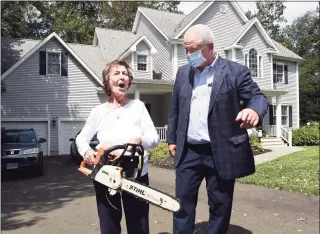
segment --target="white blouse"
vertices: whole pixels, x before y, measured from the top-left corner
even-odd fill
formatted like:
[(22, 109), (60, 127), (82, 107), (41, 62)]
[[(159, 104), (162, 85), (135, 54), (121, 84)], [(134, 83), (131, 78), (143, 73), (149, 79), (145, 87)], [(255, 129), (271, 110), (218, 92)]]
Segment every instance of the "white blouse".
[(80, 133), (76, 138), (76, 144), (80, 155), (84, 157), (85, 152), (91, 148), (89, 145), (91, 139), (97, 132), (97, 137), (100, 143), (97, 147), (97, 151), (101, 145), (105, 144), (110, 147), (114, 145), (121, 145), (129, 142), (130, 139), (134, 137), (141, 137), (143, 146), (145, 150), (143, 170), (141, 175), (145, 175), (148, 170), (148, 155), (147, 150), (156, 147), (159, 142), (159, 136), (148, 112), (143, 102), (139, 100), (131, 100), (126, 105), (115, 109), (111, 109), (104, 103), (93, 108), (83, 128)]

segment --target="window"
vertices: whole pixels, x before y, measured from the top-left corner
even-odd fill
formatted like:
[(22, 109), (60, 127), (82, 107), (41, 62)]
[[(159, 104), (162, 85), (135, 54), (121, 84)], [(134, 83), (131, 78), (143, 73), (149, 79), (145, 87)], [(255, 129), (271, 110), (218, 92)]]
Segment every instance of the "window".
[(60, 75), (61, 59), (60, 52), (48, 52), (47, 55), (47, 74), (52, 75), (52, 74), (56, 75)]
[(278, 62), (274, 63), (273, 64), (273, 79), (274, 83), (281, 83), (288, 84), (288, 66), (286, 64)]
[(140, 71), (147, 71), (147, 56), (143, 55), (138, 55), (137, 60), (138, 60), (137, 69)]
[(43, 50), (45, 51), (39, 51), (39, 74), (42, 75), (51, 75), (68, 76), (68, 52), (64, 51), (49, 51)]
[(288, 122), (289, 116), (288, 112), (289, 114), (289, 106), (281, 106), (281, 125), (285, 126), (289, 125)]
[[(288, 105), (281, 105), (281, 126), (287, 126), (292, 127), (292, 106)], [(272, 105), (272, 110), (270, 110), (270, 125), (276, 125), (276, 105)], [(271, 106), (270, 107), (271, 109)]]
[(252, 77), (262, 77), (262, 56), (258, 54), (256, 50), (252, 48), (252, 49), (249, 50), (249, 54), (245, 54), (245, 59), (244, 57), (245, 63), (245, 64), (249, 69), (251, 73)]

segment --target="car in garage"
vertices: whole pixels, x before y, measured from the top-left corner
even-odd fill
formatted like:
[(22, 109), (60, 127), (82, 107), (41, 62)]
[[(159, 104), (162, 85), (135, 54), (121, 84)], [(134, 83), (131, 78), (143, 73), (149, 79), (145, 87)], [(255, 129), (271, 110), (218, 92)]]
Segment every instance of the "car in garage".
[(1, 164), (2, 170), (8, 170), (29, 169), (33, 173), (39, 176), (42, 176), (44, 171), (43, 156), (43, 151), (40, 144), (46, 142), (46, 139), (42, 138), (38, 138), (36, 133), (33, 128), (29, 129), (9, 129), (1, 128)]
[[(74, 138), (71, 138), (68, 140), (72, 142), (70, 146), (70, 155), (72, 160), (73, 160), (79, 165), (83, 159), (83, 158), (79, 153), (76, 144), (75, 140), (77, 136), (78, 136), (81, 131), (79, 131)], [(92, 149), (96, 151), (96, 147), (99, 143), (99, 139), (98, 141), (96, 133), (91, 140), (89, 144)]]

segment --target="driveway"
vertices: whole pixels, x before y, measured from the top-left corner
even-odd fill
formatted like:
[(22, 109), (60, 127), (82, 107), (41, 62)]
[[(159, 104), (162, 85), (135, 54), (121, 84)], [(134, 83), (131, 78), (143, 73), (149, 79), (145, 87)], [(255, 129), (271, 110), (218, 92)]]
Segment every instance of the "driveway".
[[(83, 234), (99, 233), (99, 227), (92, 181), (77, 171), (77, 166), (72, 162), (68, 161), (67, 157), (50, 157), (45, 160), (46, 171), (44, 177), (30, 177), (23, 173), (11, 173), (10, 178), (2, 178), (1, 200), (2, 218), (1, 222), (2, 233), (9, 234), (45, 233), (74, 234), (85, 233)], [(261, 234), (306, 233), (311, 234), (319, 233), (319, 203), (318, 198), (248, 185), (236, 184), (235, 197), (230, 229), (228, 234), (245, 234), (256, 233)], [(150, 228), (151, 234), (172, 234), (172, 214), (161, 209), (151, 206), (150, 215)], [(152, 186), (174, 195), (174, 172), (168, 170), (150, 167), (150, 179)], [(198, 202), (196, 222), (196, 233), (206, 233), (207, 219), (208, 215), (207, 198), (204, 184), (202, 184)], [(124, 220), (122, 221), (123, 233), (126, 233)]]

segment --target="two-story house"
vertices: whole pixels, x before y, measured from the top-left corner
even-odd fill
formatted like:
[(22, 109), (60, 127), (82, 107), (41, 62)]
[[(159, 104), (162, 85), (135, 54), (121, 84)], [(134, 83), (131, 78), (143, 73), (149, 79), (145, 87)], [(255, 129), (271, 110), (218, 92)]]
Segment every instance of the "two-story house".
[(299, 86), (298, 63), (303, 59), (269, 37), (257, 19), (248, 20), (237, 3), (229, 1), (221, 2), (213, 1), (204, 3), (187, 15), (166, 12), (145, 8), (138, 8), (132, 31), (122, 31), (100, 28), (96, 28), (92, 45), (66, 43), (54, 32), (42, 41), (24, 39), (2, 38), (2, 63), (1, 124), (5, 127), (33, 127), (39, 136), (47, 139), (44, 148), (45, 155), (69, 154), (70, 140), (82, 128), (92, 108), (98, 104), (106, 101), (107, 97), (102, 88), (102, 71), (106, 63), (116, 58), (125, 60), (132, 66), (134, 78), (130, 91), (130, 97), (142, 100), (148, 109), (161, 138), (165, 138), (165, 127), (170, 107), (172, 91), (176, 72), (179, 66), (187, 63), (183, 42), (184, 32), (192, 25), (200, 23), (209, 25), (215, 35), (215, 50), (219, 56), (247, 65), (250, 69), (253, 80), (258, 83), (263, 93), (268, 97), (270, 107), (262, 125), (268, 135), (288, 138), (287, 130), (299, 127)]

